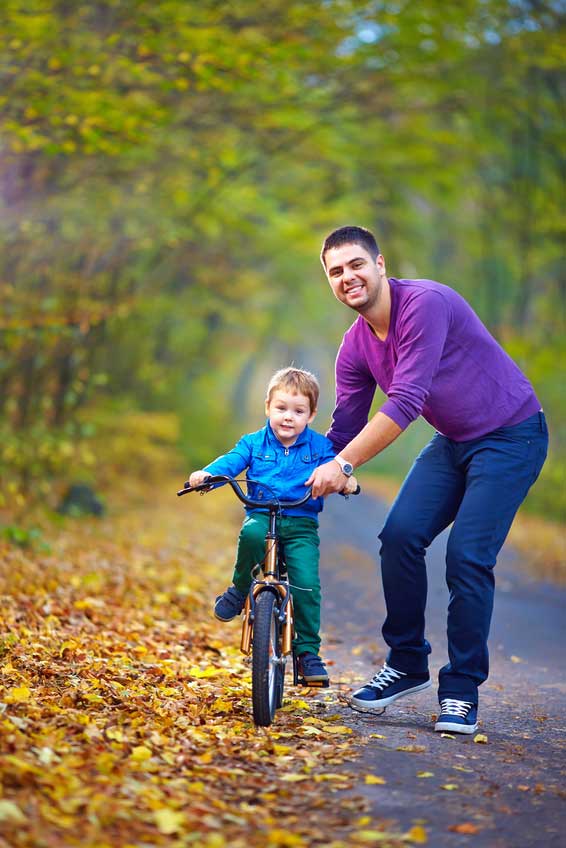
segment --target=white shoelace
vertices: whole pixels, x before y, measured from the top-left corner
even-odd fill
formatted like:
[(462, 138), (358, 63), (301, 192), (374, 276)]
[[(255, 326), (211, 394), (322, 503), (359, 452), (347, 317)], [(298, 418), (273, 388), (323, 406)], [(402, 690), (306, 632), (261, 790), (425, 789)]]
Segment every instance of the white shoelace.
[(384, 663), (383, 667), (380, 670), (372, 679), (369, 685), (374, 688), (377, 688), (381, 691), (391, 684), (403, 678), (407, 673), (399, 672)]
[(472, 703), (454, 699), (446, 699), (440, 700), (441, 714), (455, 716), (465, 719), (473, 705)]

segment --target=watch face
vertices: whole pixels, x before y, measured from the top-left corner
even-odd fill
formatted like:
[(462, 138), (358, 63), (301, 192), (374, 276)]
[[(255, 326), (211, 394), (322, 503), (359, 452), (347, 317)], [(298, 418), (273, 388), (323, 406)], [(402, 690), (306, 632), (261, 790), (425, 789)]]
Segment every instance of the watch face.
[(349, 476), (353, 473), (353, 465), (347, 462), (345, 462), (342, 466), (343, 473)]

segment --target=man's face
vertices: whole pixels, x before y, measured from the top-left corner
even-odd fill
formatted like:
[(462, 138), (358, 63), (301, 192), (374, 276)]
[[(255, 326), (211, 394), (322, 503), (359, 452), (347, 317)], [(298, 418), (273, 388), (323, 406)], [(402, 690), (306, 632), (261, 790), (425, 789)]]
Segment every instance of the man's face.
[(331, 287), (336, 298), (349, 307), (363, 314), (369, 310), (377, 303), (383, 281), (386, 277), (384, 260), (380, 253), (374, 260), (368, 252), (362, 246), (355, 244), (348, 244), (328, 250), (324, 258), (325, 271)]

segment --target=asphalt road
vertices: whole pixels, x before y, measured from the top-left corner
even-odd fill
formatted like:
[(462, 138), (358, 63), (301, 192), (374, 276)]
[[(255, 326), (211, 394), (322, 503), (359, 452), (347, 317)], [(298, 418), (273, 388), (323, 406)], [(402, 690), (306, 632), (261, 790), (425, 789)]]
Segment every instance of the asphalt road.
[[(379, 573), (377, 536), (386, 512), (386, 505), (364, 494), (346, 501), (336, 497), (328, 498), (321, 522), (321, 572), (323, 588), (323, 645), (341, 714), (360, 737), (360, 758), (351, 764), (351, 770), (361, 775), (373, 774), (385, 778), (385, 785), (362, 785), (375, 816), (388, 822), (390, 829), (404, 833), (417, 823), (425, 827), (430, 848), (469, 845), (479, 848), (564, 848), (566, 841), (566, 613), (566, 591), (531, 580), (522, 569), (514, 568), (514, 551), (504, 548), (496, 568), (496, 599), (490, 639), (491, 674), (480, 690), (480, 736), (487, 737), (487, 743), (462, 736), (453, 738), (433, 732), (433, 716), (439, 711), (435, 687), (392, 704), (382, 716), (367, 716), (353, 711), (343, 702), (351, 690), (369, 679), (385, 658), (386, 648), (380, 635), (385, 612)], [(432, 645), (431, 670), (435, 684), (438, 670), (447, 660), (445, 631), (448, 594), (444, 580), (445, 533), (432, 544), (427, 557), (429, 582), (427, 613), (427, 637)]]

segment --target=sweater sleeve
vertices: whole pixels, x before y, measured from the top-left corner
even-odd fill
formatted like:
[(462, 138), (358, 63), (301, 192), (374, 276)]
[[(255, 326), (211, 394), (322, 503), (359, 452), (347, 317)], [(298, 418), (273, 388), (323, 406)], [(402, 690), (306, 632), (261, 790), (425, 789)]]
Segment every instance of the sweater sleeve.
[(368, 416), (376, 389), (376, 382), (355, 342), (355, 337), (351, 331), (345, 335), (336, 360), (336, 405), (334, 410), (330, 430), (326, 433), (337, 453), (346, 446), (361, 431), (368, 421)]
[(404, 429), (421, 414), (430, 391), (432, 382), (439, 368), (451, 319), (450, 305), (442, 295), (437, 292), (429, 290), (421, 290), (408, 301), (399, 317), (398, 330), (397, 360), (392, 379), (387, 393), (388, 399), (379, 409)]
[(250, 465), (252, 453), (250, 440), (247, 435), (242, 437), (230, 451), (223, 455), (217, 458), (207, 465), (202, 469), (213, 475), (223, 475), (236, 477)]

